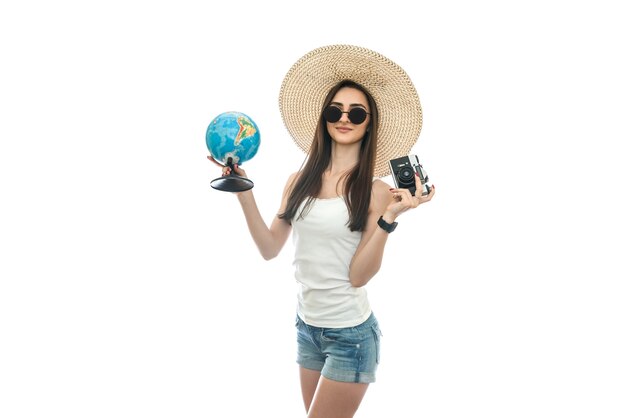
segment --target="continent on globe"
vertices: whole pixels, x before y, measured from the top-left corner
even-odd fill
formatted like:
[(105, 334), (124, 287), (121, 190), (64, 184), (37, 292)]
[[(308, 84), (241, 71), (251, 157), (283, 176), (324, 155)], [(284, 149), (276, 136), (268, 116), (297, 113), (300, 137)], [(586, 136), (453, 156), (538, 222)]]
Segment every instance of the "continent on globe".
[(234, 141), (235, 146), (239, 145), (242, 139), (253, 136), (257, 132), (256, 128), (247, 117), (240, 116), (236, 118), (239, 126), (239, 131)]

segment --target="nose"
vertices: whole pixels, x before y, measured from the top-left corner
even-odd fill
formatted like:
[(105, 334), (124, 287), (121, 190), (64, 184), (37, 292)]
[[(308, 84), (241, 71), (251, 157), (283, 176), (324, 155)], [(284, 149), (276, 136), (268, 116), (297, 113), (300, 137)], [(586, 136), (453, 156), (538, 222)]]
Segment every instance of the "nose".
[(340, 121), (342, 122), (349, 123), (352, 121), (350, 121), (348, 116), (349, 112), (344, 112), (343, 110), (341, 116)]

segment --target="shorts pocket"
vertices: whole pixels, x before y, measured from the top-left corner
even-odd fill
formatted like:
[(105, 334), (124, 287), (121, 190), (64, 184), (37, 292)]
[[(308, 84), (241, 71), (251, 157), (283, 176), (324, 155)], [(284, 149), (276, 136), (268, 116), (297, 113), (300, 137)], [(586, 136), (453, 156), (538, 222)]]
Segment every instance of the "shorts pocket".
[(344, 328), (342, 329), (327, 329), (322, 333), (321, 338), (322, 341), (359, 348), (363, 341), (360, 335), (356, 330), (349, 328)]

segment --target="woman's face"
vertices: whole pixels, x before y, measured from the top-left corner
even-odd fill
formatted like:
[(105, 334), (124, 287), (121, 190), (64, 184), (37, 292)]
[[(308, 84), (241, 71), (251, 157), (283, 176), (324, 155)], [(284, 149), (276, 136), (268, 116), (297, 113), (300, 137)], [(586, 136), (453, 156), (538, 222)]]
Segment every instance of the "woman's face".
[[(357, 89), (350, 87), (344, 87), (337, 92), (331, 101), (330, 106), (336, 106), (343, 112), (339, 121), (333, 123), (326, 122), (327, 129), (332, 139), (339, 144), (350, 144), (357, 143), (365, 136), (370, 120), (370, 111), (367, 99), (364, 93)], [(352, 123), (349, 119), (347, 112), (356, 107), (360, 107), (368, 113), (364, 122), (357, 124)]]

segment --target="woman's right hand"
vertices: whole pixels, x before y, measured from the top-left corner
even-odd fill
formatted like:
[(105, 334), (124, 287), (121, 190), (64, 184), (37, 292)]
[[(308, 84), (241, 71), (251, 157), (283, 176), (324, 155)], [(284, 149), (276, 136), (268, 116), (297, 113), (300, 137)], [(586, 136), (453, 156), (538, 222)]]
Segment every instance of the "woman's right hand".
[[(210, 155), (209, 156), (208, 154), (207, 159), (222, 168), (222, 176), (226, 176), (231, 174), (231, 169), (230, 167), (223, 164), (216, 160)], [(235, 175), (236, 174), (242, 177), (247, 178), (247, 173), (236, 164), (234, 166)]]

